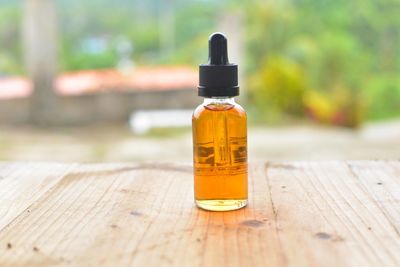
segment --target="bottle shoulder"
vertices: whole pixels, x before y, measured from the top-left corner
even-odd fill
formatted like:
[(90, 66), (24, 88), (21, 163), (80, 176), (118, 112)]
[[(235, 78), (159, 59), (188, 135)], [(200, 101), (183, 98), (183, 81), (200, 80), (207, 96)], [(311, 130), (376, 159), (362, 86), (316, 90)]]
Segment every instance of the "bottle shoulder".
[(244, 114), (245, 117), (247, 114), (245, 110), (240, 104), (236, 103), (235, 104), (235, 109), (239, 112)]
[(216, 105), (206, 105), (203, 103), (198, 106), (195, 109), (193, 113), (193, 119), (199, 118), (202, 116), (206, 116), (215, 112), (225, 112), (229, 114), (229, 115), (241, 117), (245, 118), (247, 117), (246, 112), (240, 105), (236, 103), (232, 104)]
[(203, 104), (201, 104), (197, 106), (193, 112), (193, 113), (192, 117), (194, 118), (198, 118), (204, 110), (205, 109)]

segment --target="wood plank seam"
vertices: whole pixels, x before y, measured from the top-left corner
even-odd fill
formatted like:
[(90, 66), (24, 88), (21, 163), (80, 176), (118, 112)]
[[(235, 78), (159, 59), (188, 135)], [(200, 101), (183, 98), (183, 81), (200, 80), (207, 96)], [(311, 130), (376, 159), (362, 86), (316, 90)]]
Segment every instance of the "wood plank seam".
[(360, 184), (360, 186), (367, 196), (368, 194), (374, 202), (380, 209), (385, 217), (385, 218), (392, 228), (399, 238), (400, 236), (400, 231), (394, 224), (390, 219), (385, 209), (386, 208), (382, 206), (376, 198), (364, 185), (361, 180), (356, 174), (351, 164), (348, 163), (349, 168), (352, 174), (355, 179), (359, 180)]
[(278, 213), (275, 207), (275, 205), (272, 196), (271, 185), (269, 180), (268, 171), (270, 164), (271, 163), (267, 162), (264, 165), (264, 170), (265, 174), (264, 176), (266, 180), (268, 188), (269, 194), (269, 200), (272, 207), (273, 214), (274, 218), (275, 226), (275, 231), (278, 239), (279, 249), (279, 253), (281, 256), (282, 263), (283, 265), (287, 265), (288, 264), (286, 256), (283, 252), (283, 250), (282, 241), (280, 236), (279, 229)]
[[(8, 224), (1, 228), (0, 229), (0, 234), (12, 224), (16, 221), (22, 216), (26, 215), (27, 211), (30, 211), (35, 204), (43, 197), (45, 196), (57, 186), (58, 182), (57, 182), (47, 190), (45, 191), (34, 200), (33, 200), (32, 204), (31, 204), (22, 211), (15, 216)], [(61, 174), (58, 176), (64, 176), (67, 174)], [(72, 169), (74, 166), (69, 167)], [(67, 172), (67, 171), (68, 170), (64, 171)]]
[[(378, 203), (376, 202), (372, 196), (369, 191), (365, 190), (365, 188), (362, 181), (358, 175), (355, 174), (353, 170), (350, 163), (346, 161), (346, 166), (347, 166), (351, 175), (357, 182), (358, 187), (362, 190), (362, 192), (372, 200), (374, 205), (380, 208)], [(381, 226), (383, 228), (384, 226), (380, 220), (378, 220), (374, 212), (370, 211), (370, 209), (365, 205), (363, 201), (362, 201), (358, 198), (347, 184), (348, 183), (344, 183), (355, 196), (358, 202), (362, 205), (364, 209), (369, 211), (369, 212), (372, 216), (375, 222)], [(374, 234), (375, 239), (376, 239), (387, 252), (390, 258), (395, 262), (395, 259), (391, 252), (392, 251), (387, 250), (386, 246), (382, 242), (379, 237)], [(364, 224), (368, 227), (369, 227), (367, 223), (364, 220)], [(355, 212), (360, 217), (357, 212), (353, 209)], [(392, 222), (388, 221), (389, 225)], [(348, 205), (352, 206), (350, 203)], [(373, 230), (372, 233), (374, 233)]]

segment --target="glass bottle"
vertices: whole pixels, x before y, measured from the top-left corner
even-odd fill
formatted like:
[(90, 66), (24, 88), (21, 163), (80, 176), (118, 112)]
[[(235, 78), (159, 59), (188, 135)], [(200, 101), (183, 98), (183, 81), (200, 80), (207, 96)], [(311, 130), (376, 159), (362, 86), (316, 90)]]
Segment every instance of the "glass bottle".
[(195, 109), (192, 119), (194, 171), (194, 188), (196, 205), (203, 209), (217, 211), (224, 211), (238, 209), (246, 206), (248, 194), (247, 175), (247, 121), (246, 114), (243, 108), (235, 102), (234, 97), (239, 94), (237, 83), (237, 65), (228, 63), (227, 52), (227, 39), (220, 33), (214, 33), (209, 40), (209, 64), (200, 65), (200, 72), (199, 95), (204, 97), (204, 102)]

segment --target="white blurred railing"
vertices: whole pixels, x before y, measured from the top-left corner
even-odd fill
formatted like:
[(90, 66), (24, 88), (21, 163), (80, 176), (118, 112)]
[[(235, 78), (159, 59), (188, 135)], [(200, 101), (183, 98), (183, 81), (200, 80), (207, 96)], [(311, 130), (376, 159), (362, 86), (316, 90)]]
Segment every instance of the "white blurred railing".
[(138, 134), (142, 134), (147, 133), (150, 129), (155, 128), (166, 128), (187, 127), (191, 125), (192, 110), (183, 110), (179, 109), (177, 110), (142, 110), (133, 112), (130, 116), (129, 123), (131, 129), (134, 133)]

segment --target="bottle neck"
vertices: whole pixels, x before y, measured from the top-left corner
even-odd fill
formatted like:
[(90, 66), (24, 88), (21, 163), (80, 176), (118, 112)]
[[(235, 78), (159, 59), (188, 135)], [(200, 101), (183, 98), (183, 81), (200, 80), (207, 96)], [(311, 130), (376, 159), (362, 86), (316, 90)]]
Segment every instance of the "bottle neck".
[(218, 105), (225, 104), (229, 104), (233, 105), (235, 104), (235, 100), (234, 97), (212, 97), (210, 98), (204, 98), (203, 105), (217, 104)]

